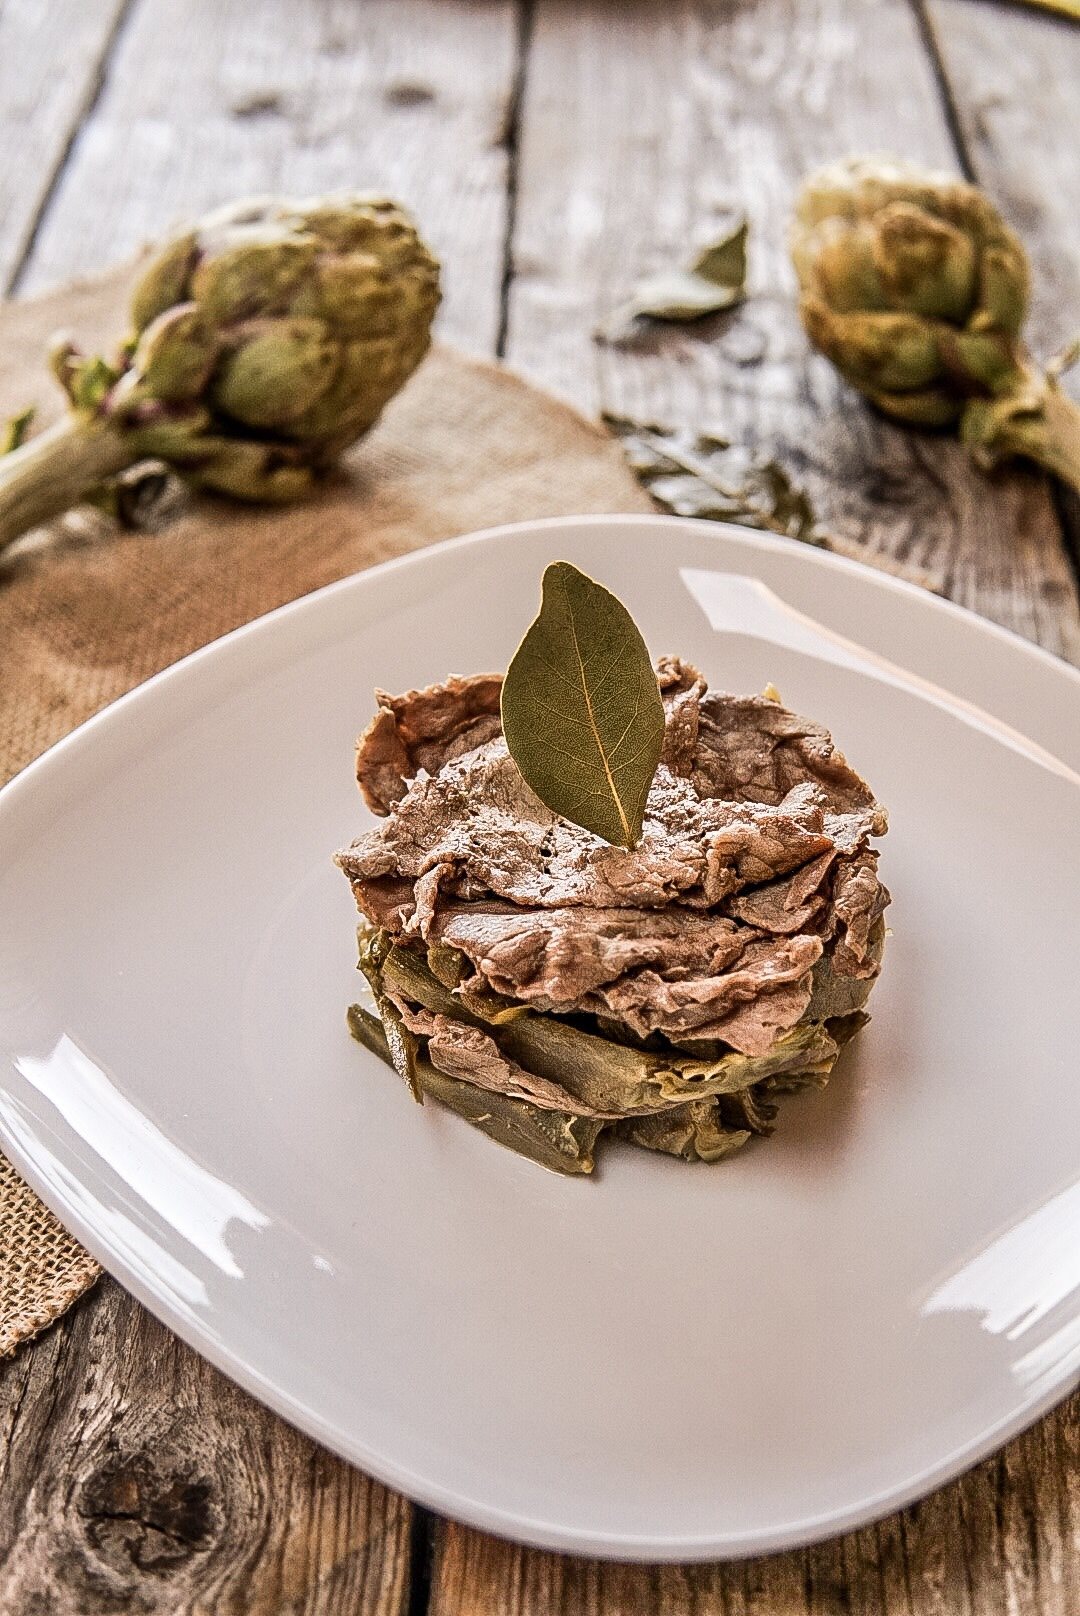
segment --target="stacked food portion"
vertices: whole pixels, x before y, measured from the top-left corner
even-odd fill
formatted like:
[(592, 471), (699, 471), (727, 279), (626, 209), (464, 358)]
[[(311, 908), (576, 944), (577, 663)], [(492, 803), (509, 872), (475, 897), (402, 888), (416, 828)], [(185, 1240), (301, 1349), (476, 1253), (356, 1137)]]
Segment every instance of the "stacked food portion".
[(887, 900), (871, 839), (887, 829), (884, 811), (820, 726), (793, 714), (772, 697), (711, 693), (696, 668), (667, 657), (655, 669), (663, 710), (662, 750), (647, 790), (637, 845), (617, 846), (546, 807), (525, 779), (504, 738), (497, 674), (462, 678), (395, 697), (378, 692), (378, 712), (358, 743), (357, 774), (364, 800), (382, 820), (338, 856), (362, 914), (360, 963), (372, 990), (374, 1010), (352, 1007), (354, 1035), (393, 1063), (419, 1100), (431, 1095), (513, 1149), (564, 1173), (589, 1173), (602, 1134), (689, 1160), (715, 1161), (773, 1127), (779, 1094), (826, 1081), (841, 1047), (867, 1018), (862, 1010), (880, 968)]

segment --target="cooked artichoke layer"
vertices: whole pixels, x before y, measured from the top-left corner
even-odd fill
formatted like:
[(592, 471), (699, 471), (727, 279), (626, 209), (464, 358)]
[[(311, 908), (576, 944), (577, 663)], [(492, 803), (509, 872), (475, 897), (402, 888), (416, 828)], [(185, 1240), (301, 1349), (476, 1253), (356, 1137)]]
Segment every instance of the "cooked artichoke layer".
[[(839, 996), (827, 970), (819, 972), (810, 1012), (765, 1054), (753, 1058), (717, 1044), (680, 1048), (657, 1036), (643, 1040), (626, 1027), (592, 1017), (567, 1018), (542, 1013), (498, 995), (469, 993), (465, 970), (450, 951), (401, 945), (383, 930), (360, 929), (360, 967), (371, 989), (376, 1011), (354, 1004), (347, 1015), (352, 1035), (396, 1070), (420, 1104), (430, 1096), (493, 1138), (543, 1166), (565, 1174), (591, 1174), (598, 1140), (604, 1135), (687, 1160), (713, 1162), (732, 1154), (752, 1138), (773, 1132), (780, 1094), (825, 1085), (841, 1048), (869, 1018), (861, 1011), (874, 979), (843, 979)], [(885, 928), (880, 922), (872, 945), (880, 957)]]

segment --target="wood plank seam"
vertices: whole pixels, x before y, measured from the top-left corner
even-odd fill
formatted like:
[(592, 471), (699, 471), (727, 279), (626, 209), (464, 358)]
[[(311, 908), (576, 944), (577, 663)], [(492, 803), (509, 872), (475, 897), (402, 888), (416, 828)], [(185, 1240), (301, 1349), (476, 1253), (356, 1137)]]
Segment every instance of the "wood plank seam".
[[(929, 8), (928, 0), (910, 0), (924, 47), (936, 81), (944, 116), (962, 172), (972, 183), (983, 184), (971, 142), (965, 129), (961, 109), (963, 97), (962, 87), (954, 86), (949, 71), (948, 51)], [(1060, 529), (1066, 558), (1080, 583), (1080, 498), (1051, 478), (1051, 501), (1055, 518)]]
[(10, 296), (18, 292), (21, 279), (32, 257), (40, 230), (62, 181), (80, 135), (92, 118), (108, 81), (109, 67), (120, 39), (138, 0), (123, 0), (123, 4), (106, 36), (87, 83), (82, 100), (63, 146), (52, 169), (16, 261), (3, 288), (3, 295)]
[(502, 244), (502, 269), (499, 298), (499, 319), (495, 344), (495, 357), (504, 358), (506, 350), (511, 290), (514, 276), (514, 249), (517, 219), (520, 139), (527, 84), (528, 59), (535, 17), (535, 0), (517, 0), (516, 11), (515, 62), (507, 110), (507, 119), (504, 137), (507, 159), (504, 234)]
[(404, 1616), (428, 1616), (431, 1600), (432, 1578), (437, 1518), (424, 1506), (414, 1502), (412, 1528), (409, 1539), (408, 1590), (408, 1605)]
[(943, 116), (962, 173), (970, 182), (977, 183), (977, 177), (970, 150), (963, 128), (956, 95), (948, 74), (947, 66), (924, 0), (910, 0), (917, 28), (935, 81)]

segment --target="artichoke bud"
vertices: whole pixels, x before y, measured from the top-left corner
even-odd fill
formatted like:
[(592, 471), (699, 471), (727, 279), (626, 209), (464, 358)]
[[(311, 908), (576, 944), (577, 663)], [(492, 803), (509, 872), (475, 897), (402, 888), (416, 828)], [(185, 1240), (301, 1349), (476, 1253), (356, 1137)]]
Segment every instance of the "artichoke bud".
[(178, 305), (155, 318), (142, 332), (132, 358), (132, 367), (142, 393), (169, 402), (197, 399), (203, 393), (217, 360), (218, 344), (210, 323), (196, 304), (187, 303)]
[(189, 278), (196, 256), (196, 238), (192, 232), (177, 238), (163, 248), (143, 271), (132, 294), (131, 315), (135, 331), (140, 332), (161, 314), (187, 299)]
[(979, 267), (978, 308), (970, 324), (975, 329), (997, 329), (1013, 337), (1019, 337), (1028, 309), (1030, 282), (1030, 271), (1027, 258), (1019, 243), (987, 246), (982, 253)]
[(317, 247), (313, 239), (298, 235), (261, 233), (200, 259), (191, 278), (191, 294), (212, 318), (222, 322), (241, 320), (287, 308), (291, 292), (313, 269)]
[(306, 202), (261, 197), (218, 210), (156, 252), (138, 277), (131, 301), (132, 328), (113, 363), (84, 357), (66, 338), (54, 344), (51, 365), (79, 415), (109, 423), (117, 449), (159, 458), (179, 468), (190, 481), (247, 499), (277, 502), (307, 493), (315, 476), (369, 429), (424, 356), (439, 298), (439, 268), (407, 213), (387, 197), (347, 194)]
[[(1018, 372), (1017, 336), (1027, 307), (1028, 267), (1022, 245), (983, 194), (965, 182), (896, 162), (857, 159), (829, 168), (807, 182), (797, 206), (791, 250), (802, 292), (801, 312), (809, 336), (847, 378), (883, 410), (905, 421), (939, 425), (956, 421), (968, 399), (1002, 390)], [(867, 237), (871, 241), (872, 271), (867, 267)]]
[(241, 329), (239, 342), (220, 367), (214, 383), (214, 398), (219, 408), (239, 422), (252, 427), (283, 428), (312, 407), (331, 385), (340, 363), (340, 345), (332, 339), (326, 325), (318, 319), (266, 319)]
[(792, 249), (800, 279), (805, 286), (812, 286), (829, 308), (839, 313), (861, 310), (884, 309), (888, 306), (876, 260), (872, 231), (864, 225), (837, 218), (823, 220), (809, 237), (796, 242)]
[(203, 440), (201, 458), (198, 465), (198, 480), (203, 486), (248, 502), (278, 504), (288, 503), (310, 493), (314, 479), (313, 468), (281, 445), (238, 439), (208, 437)]
[(874, 239), (876, 264), (890, 307), (962, 323), (972, 305), (977, 265), (975, 244), (957, 228), (908, 202), (898, 201), (886, 204), (876, 217)]

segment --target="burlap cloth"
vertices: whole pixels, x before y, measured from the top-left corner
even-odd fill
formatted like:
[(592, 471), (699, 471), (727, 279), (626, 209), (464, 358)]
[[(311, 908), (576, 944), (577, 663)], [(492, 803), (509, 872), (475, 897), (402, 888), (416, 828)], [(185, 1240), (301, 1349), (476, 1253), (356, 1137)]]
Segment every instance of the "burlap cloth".
[[(250, 511), (224, 502), (198, 501), (160, 533), (71, 534), (0, 566), (0, 780), (5, 781), (94, 712), (190, 651), (292, 598), (374, 563), (447, 537), (494, 524), (540, 516), (653, 508), (623, 465), (620, 452), (601, 429), (512, 374), (440, 347), (428, 359), (370, 438), (351, 454), (343, 475), (318, 499), (287, 511)], [(52, 1321), (96, 1279), (98, 1268), (0, 1156), (0, 1357)], [(130, 269), (39, 299), (0, 307), (0, 417), (35, 403), (41, 425), (60, 411), (59, 395), (42, 362), (45, 340), (57, 328), (69, 328), (86, 346), (110, 349), (121, 330)]]

